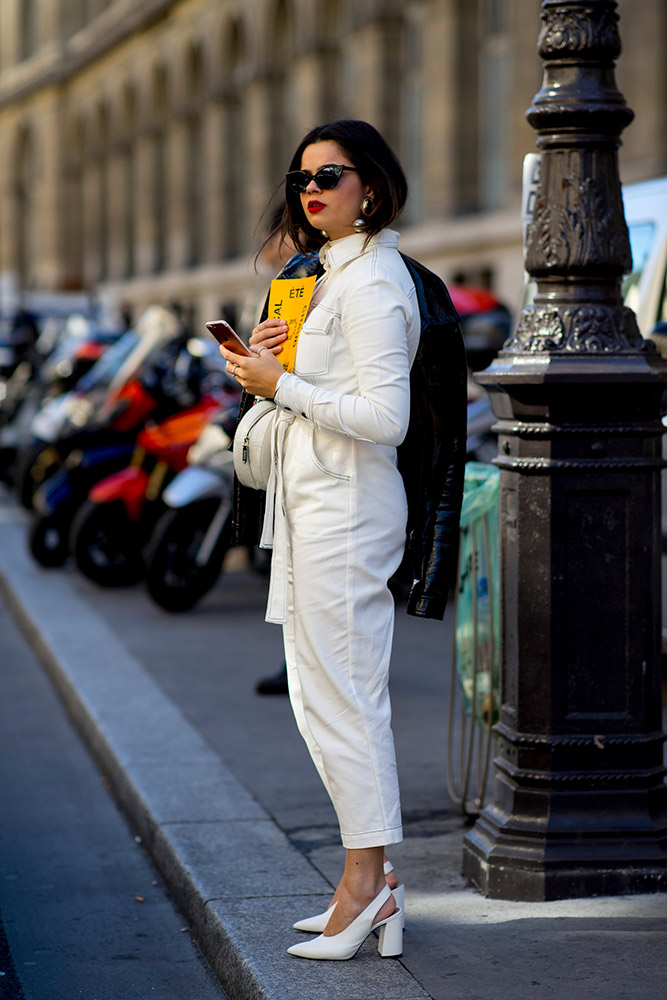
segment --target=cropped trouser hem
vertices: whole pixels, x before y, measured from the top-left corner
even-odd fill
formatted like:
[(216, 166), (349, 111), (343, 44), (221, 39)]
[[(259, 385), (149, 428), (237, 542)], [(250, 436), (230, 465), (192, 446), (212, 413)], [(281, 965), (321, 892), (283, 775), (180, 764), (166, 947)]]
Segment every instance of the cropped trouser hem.
[(402, 826), (392, 828), (371, 833), (355, 834), (349, 835), (341, 832), (342, 845), (346, 849), (359, 849), (375, 847), (382, 847), (401, 842), (403, 839)]

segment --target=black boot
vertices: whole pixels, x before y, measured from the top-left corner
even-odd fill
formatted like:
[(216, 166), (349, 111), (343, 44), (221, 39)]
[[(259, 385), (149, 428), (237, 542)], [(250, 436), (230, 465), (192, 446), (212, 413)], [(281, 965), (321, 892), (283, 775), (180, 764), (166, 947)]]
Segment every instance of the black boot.
[(258, 694), (264, 695), (287, 694), (288, 692), (287, 673), (286, 664), (283, 664), (282, 668), (275, 674), (258, 681), (255, 689)]

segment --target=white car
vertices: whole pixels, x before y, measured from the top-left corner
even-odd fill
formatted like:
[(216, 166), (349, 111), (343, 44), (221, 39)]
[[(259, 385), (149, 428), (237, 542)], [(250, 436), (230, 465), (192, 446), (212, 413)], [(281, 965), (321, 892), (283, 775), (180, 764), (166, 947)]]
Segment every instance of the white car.
[(654, 339), (663, 356), (667, 357), (667, 177), (627, 186), (623, 190), (624, 209), (629, 229), (633, 260), (633, 269), (623, 282), (624, 303), (636, 313), (639, 328), (643, 336)]
[[(642, 335), (654, 340), (663, 357), (667, 357), (667, 177), (625, 187), (623, 191), (624, 208), (630, 234), (633, 259), (633, 271), (623, 282), (624, 302), (635, 312)], [(667, 654), (667, 560), (664, 555), (667, 551), (667, 469), (662, 474), (662, 524), (663, 554), (662, 637), (663, 659)], [(663, 439), (663, 457), (667, 460), (667, 435)], [(662, 421), (667, 427), (667, 416)]]

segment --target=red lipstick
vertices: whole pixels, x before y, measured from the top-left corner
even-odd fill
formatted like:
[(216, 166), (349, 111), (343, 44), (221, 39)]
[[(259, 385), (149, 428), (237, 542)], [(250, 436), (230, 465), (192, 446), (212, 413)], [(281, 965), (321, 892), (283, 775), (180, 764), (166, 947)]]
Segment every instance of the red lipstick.
[(324, 203), (314, 200), (308, 202), (307, 205), (308, 210), (311, 214), (315, 214), (322, 210), (322, 209), (326, 207)]

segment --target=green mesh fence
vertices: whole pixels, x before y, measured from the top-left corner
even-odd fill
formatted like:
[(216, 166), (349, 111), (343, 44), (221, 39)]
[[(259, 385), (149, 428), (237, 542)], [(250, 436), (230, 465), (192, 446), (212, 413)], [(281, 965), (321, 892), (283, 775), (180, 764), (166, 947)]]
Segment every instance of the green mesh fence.
[(499, 472), (494, 466), (478, 463), (468, 463), (465, 472), (465, 488), (461, 519), (459, 561), (454, 610), (454, 627), (447, 741), (447, 784), (451, 798), (468, 815), (478, 814), (484, 803), (491, 770), (492, 749), (494, 741), (492, 728), (498, 717), (499, 639), (499, 578), (498, 553)]
[(461, 521), (458, 584), (457, 588), (455, 630), (456, 670), (463, 691), (467, 712), (474, 714), (476, 721), (486, 725), (490, 706), (494, 715), (496, 710), (494, 693), (497, 689), (499, 658), (498, 504), (499, 500), (499, 470), (493, 466), (480, 463), (467, 463), (465, 471), (465, 482)]

